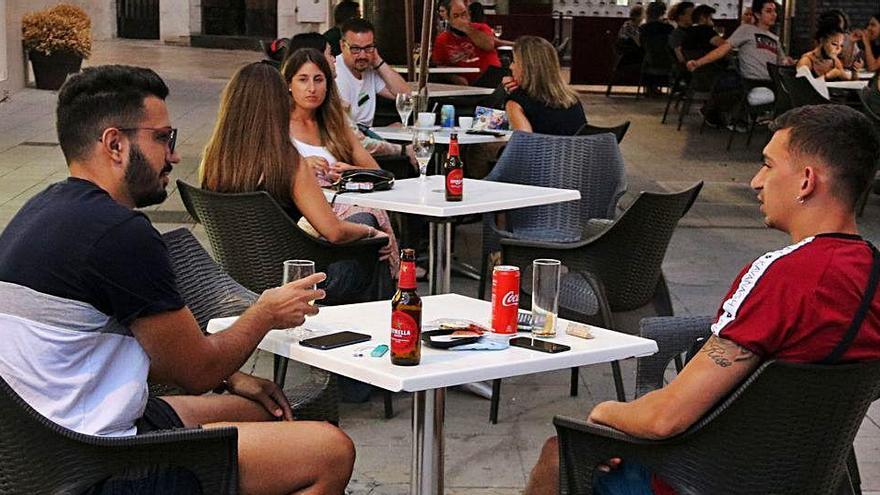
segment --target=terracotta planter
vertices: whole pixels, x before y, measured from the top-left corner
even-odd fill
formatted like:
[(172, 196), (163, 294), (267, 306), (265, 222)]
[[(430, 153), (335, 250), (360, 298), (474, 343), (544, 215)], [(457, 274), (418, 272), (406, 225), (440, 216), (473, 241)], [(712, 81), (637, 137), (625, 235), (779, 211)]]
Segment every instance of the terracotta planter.
[(32, 64), (37, 88), (42, 89), (56, 90), (60, 88), (69, 74), (80, 72), (82, 57), (68, 52), (56, 52), (50, 55), (35, 51), (29, 51), (28, 54)]

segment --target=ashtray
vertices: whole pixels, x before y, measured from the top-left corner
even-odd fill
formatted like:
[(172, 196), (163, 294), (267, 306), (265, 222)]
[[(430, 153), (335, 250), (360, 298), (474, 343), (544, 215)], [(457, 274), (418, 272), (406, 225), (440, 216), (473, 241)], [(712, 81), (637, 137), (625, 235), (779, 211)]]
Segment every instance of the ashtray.
[(480, 336), (462, 337), (452, 337), (452, 334), (462, 329), (440, 329), (438, 330), (423, 331), (421, 337), (423, 342), (430, 347), (438, 349), (448, 349), (459, 346), (475, 343), (481, 338)]

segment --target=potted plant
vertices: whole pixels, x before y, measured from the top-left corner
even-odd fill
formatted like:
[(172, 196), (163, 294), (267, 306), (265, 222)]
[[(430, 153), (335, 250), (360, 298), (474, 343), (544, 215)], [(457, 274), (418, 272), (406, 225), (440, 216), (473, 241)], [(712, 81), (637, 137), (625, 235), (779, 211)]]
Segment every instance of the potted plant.
[(25, 15), (22, 19), (22, 40), (33, 67), (37, 89), (59, 89), (69, 74), (79, 72), (83, 58), (88, 58), (91, 52), (91, 24), (88, 16), (81, 8), (68, 4), (59, 4), (50, 8)]

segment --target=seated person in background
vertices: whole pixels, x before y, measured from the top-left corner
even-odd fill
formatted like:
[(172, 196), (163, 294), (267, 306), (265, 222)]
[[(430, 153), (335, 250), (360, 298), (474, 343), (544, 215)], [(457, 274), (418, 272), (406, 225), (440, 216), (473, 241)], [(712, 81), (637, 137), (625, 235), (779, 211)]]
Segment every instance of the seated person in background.
[(639, 27), (642, 22), (644, 14), (644, 9), (642, 5), (634, 5), (629, 12), (629, 18), (621, 26), (618, 32), (615, 47), (619, 61), (617, 63), (618, 66), (632, 65), (640, 62), (643, 55), (640, 45), (639, 32)]
[(661, 1), (653, 1), (648, 4), (646, 10), (646, 22), (639, 27), (639, 43), (645, 54), (646, 61), (652, 61), (655, 66), (665, 65), (665, 74), (659, 77), (652, 74), (644, 74), (647, 96), (654, 96), (659, 94), (658, 83), (666, 82), (668, 71), (671, 67), (671, 58), (668, 51), (669, 37), (674, 27), (665, 20), (666, 4)]
[[(362, 168), (379, 169), (378, 164), (364, 148), (349, 125), (341, 100), (332, 79), (332, 71), (326, 59), (317, 51), (309, 48), (303, 48), (292, 53), (282, 67), (282, 74), (289, 87), (292, 99), (288, 132), (291, 140), (302, 158), (302, 163), (312, 170), (320, 186), (325, 187), (336, 181), (344, 171)], [(391, 223), (385, 211), (344, 204), (333, 205), (333, 210), (339, 218), (352, 220), (366, 215), (373, 216), (374, 226), (389, 236), (388, 250), (383, 252), (389, 261), (390, 276), (396, 275), (399, 261), (399, 252)]]
[[(297, 223), (303, 216), (318, 234), (332, 243), (344, 243), (376, 236), (388, 237), (378, 229), (376, 218), (365, 214), (359, 223), (340, 220), (330, 207), (319, 186), (309, 160), (300, 156), (289, 137), (291, 98), (288, 88), (278, 71), (266, 64), (254, 63), (240, 68), (228, 83), (222, 95), (216, 125), (204, 152), (200, 168), (201, 186), (208, 190), (232, 193), (266, 190)], [(327, 293), (326, 304), (336, 304), (360, 301), (374, 286), (357, 263), (341, 261), (329, 265), (325, 289)], [(386, 246), (380, 253), (385, 257), (390, 255), (390, 247)], [(338, 117), (345, 130), (344, 115), (340, 113)], [(318, 55), (325, 65), (324, 56)], [(319, 83), (308, 81), (313, 86)]]
[[(177, 136), (166, 106), (167, 86), (153, 70), (118, 65), (91, 67), (69, 77), (58, 94), (57, 119), (58, 139), (71, 176), (34, 195), (11, 220), (0, 237), (0, 319), (4, 341), (0, 349), (0, 373), (17, 394), (48, 420), (86, 435), (127, 436), (180, 428), (235, 426), (238, 432), (238, 484), (241, 493), (343, 493), (354, 464), (354, 445), (340, 429), (323, 422), (293, 421), (289, 401), (274, 383), (238, 371), (270, 329), (299, 326), (319, 309), (309, 304), (323, 295), (309, 287), (325, 278), (321, 273), (265, 292), (226, 332), (205, 336), (180, 295), (165, 243), (146, 215), (136, 209), (164, 202), (170, 172), (180, 159), (174, 148)], [(180, 387), (192, 395), (148, 397), (147, 376), (154, 382)], [(230, 394), (200, 395), (223, 386)]]
[(685, 64), (687, 60), (685, 58), (681, 48), (688, 28), (692, 25), (692, 14), (695, 7), (694, 3), (689, 1), (683, 1), (673, 6), (669, 12), (669, 17), (676, 25), (675, 29), (669, 34), (668, 41), (670, 49), (672, 49), (679, 64)]
[(455, 84), (468, 85), (477, 80), (490, 66), (501, 67), (501, 63), (495, 48), (495, 38), (493, 30), (487, 24), (471, 22), (468, 10), (463, 0), (452, 0), (449, 7), (449, 26), (447, 30), (439, 34), (435, 40), (432, 52), (432, 60), (439, 66), (466, 67), (472, 67), (480, 69), (478, 73), (470, 73), (449, 75), (448, 80)]
[(505, 87), (511, 91), (505, 106), (511, 129), (544, 134), (563, 135), (572, 136), (587, 122), (582, 105), (576, 93), (561, 78), (558, 56), (553, 46), (545, 39), (534, 36), (520, 36), (514, 46), (513, 61), (511, 65), (512, 78), (505, 78)]
[(832, 9), (821, 13), (817, 21), (817, 25), (821, 26), (825, 23), (830, 23), (838, 26), (845, 36), (844, 37), (843, 47), (839, 56), (844, 68), (859, 71), (864, 65), (860, 51), (858, 47), (858, 42), (861, 38), (861, 33), (857, 31), (851, 31), (849, 18), (843, 10), (836, 9)]
[(740, 25), (747, 24), (755, 24), (756, 22), (755, 17), (751, 8), (752, 7), (746, 7), (743, 11), (740, 20)]
[(344, 23), (350, 19), (362, 17), (359, 4), (352, 0), (341, 0), (334, 9), (334, 26), (322, 34), (327, 40), (330, 45), (332, 54), (335, 57), (342, 53), (340, 44), (343, 36), (342, 27)]
[(797, 68), (807, 67), (815, 78), (823, 78), (827, 81), (842, 80), (849, 80), (859, 77), (857, 73), (845, 68), (839, 57), (843, 47), (845, 35), (836, 24), (826, 21), (819, 24), (814, 38), (817, 44), (816, 48), (804, 54), (797, 63)]
[[(757, 192), (766, 225), (790, 234), (792, 245), (763, 255), (740, 272), (718, 312), (711, 336), (701, 350), (667, 386), (627, 403), (611, 401), (598, 404), (589, 414), (589, 421), (614, 428), (636, 437), (659, 439), (678, 435), (695, 423), (753, 372), (766, 359), (805, 363), (870, 361), (880, 359), (880, 291), (873, 296), (869, 311), (852, 342), (845, 337), (865, 294), (872, 268), (873, 246), (859, 236), (854, 207), (874, 176), (874, 165), (880, 154), (880, 144), (874, 126), (865, 116), (848, 107), (832, 105), (799, 107), (786, 113), (773, 123), (774, 135), (764, 150), (764, 164), (750, 183)], [(650, 493), (651, 475), (636, 459), (613, 459), (608, 463), (614, 472), (594, 478), (595, 493), (616, 493), (606, 488), (616, 482), (633, 490), (625, 493)], [(555, 437), (547, 441), (527, 486), (526, 494), (555, 493), (558, 488), (558, 445)]]
[[(682, 52), (687, 62), (688, 69), (692, 71), (696, 68), (708, 64), (697, 65), (696, 61), (725, 43), (724, 39), (716, 32), (712, 18), (715, 9), (707, 5), (698, 5), (692, 12), (692, 24), (687, 29), (681, 45)], [(710, 66), (712, 71), (722, 71), (727, 66), (723, 61)]]
[(378, 96), (388, 99), (395, 100), (397, 93), (408, 93), (412, 91), (408, 83), (385, 62), (380, 55), (375, 43), (374, 28), (370, 22), (361, 18), (354, 18), (345, 22), (342, 27), (342, 53), (336, 57), (335, 81), (340, 97), (349, 107), (350, 115), (357, 124), (367, 127), (372, 126), (376, 108), (376, 100)]
[(864, 68), (872, 72), (880, 70), (880, 12), (871, 16), (865, 29), (857, 32), (861, 37), (859, 48), (861, 48), (864, 58)]
[[(350, 127), (364, 148), (374, 157), (393, 156), (399, 156), (406, 157), (417, 171), (417, 164), (411, 145), (392, 143), (377, 137), (369, 136), (362, 131), (350, 117), (347, 120)], [(285, 61), (296, 51), (303, 48), (311, 48), (323, 53), (335, 78), (336, 58), (331, 55), (329, 44), (323, 36), (317, 33), (312, 32), (297, 34), (290, 39), (285, 57)]]

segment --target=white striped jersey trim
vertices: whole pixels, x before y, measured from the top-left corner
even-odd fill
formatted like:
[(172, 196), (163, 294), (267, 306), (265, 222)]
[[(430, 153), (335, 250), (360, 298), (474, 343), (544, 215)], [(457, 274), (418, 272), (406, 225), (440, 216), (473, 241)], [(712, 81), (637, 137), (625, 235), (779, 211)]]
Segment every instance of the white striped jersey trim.
[(809, 237), (797, 243), (778, 250), (764, 254), (753, 262), (748, 270), (741, 278), (736, 290), (722, 305), (722, 312), (717, 321), (711, 327), (711, 331), (718, 336), (725, 327), (736, 319), (739, 310), (760, 279), (773, 263), (782, 257), (791, 253), (813, 241), (815, 237)]

